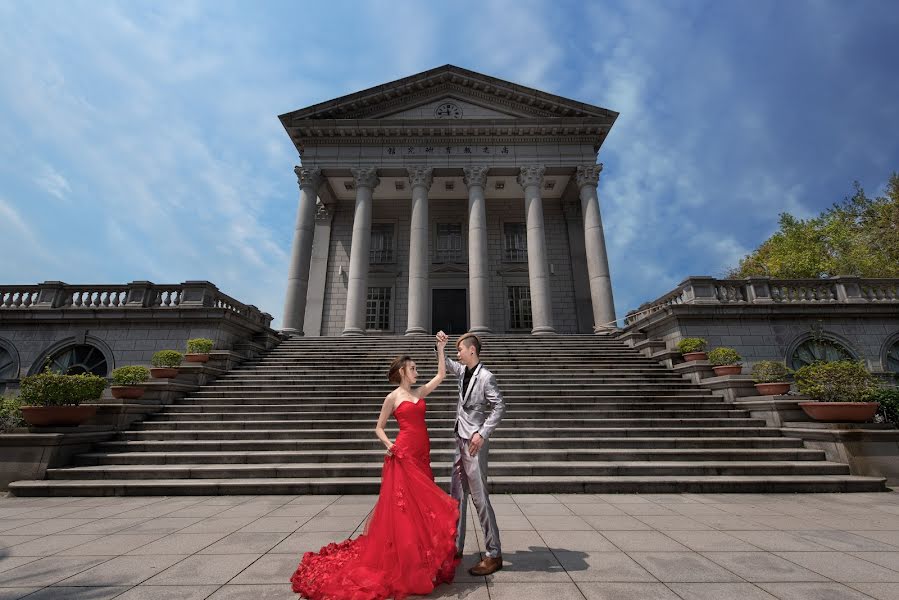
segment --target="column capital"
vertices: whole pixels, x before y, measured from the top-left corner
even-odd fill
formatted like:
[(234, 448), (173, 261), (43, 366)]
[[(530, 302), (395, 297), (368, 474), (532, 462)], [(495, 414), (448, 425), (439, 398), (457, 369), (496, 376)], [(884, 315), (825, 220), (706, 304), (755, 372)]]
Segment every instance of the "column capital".
[(313, 192), (316, 192), (324, 179), (319, 168), (307, 168), (300, 166), (295, 166), (294, 171), (297, 177), (298, 183), (301, 189), (307, 188), (311, 188)]
[(579, 190), (585, 186), (589, 185), (593, 187), (597, 186), (603, 166), (603, 163), (592, 165), (578, 165), (576, 169), (576, 183)]
[(414, 166), (416, 167), (408, 167), (407, 170), (409, 181), (412, 187), (421, 186), (428, 190), (430, 189), (433, 179), (433, 167)]
[(545, 165), (528, 165), (520, 167), (520, 172), (517, 178), (518, 184), (523, 188), (534, 185), (538, 186), (538, 187), (542, 185), (545, 169)]
[(476, 166), (464, 167), (463, 170), (464, 175), (463, 179), (466, 186), (469, 187), (476, 186), (485, 187), (489, 167), (482, 165)]
[(372, 189), (373, 190), (379, 185), (380, 181), (377, 174), (377, 167), (361, 167), (359, 168), (352, 168), (350, 169), (354, 179), (354, 183), (357, 188), (363, 187)]
[(332, 217), (332, 214), (327, 205), (321, 202), (321, 200), (317, 198), (316, 200), (315, 219), (317, 221), (330, 221)]

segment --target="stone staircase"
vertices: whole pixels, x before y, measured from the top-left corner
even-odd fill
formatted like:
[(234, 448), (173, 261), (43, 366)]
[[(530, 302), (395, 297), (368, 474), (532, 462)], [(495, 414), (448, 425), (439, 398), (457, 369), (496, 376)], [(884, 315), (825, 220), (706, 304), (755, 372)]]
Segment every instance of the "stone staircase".
[[(693, 384), (610, 336), (487, 336), (482, 360), (496, 375), (507, 402), (507, 415), (491, 439), (490, 468), (492, 491), (501, 493), (846, 492), (885, 490), (882, 478), (851, 476), (847, 465), (826, 461), (821, 451), (804, 448), (801, 440), (785, 436), (703, 388)], [(253, 362), (241, 366), (89, 452), (76, 457), (74, 466), (48, 470), (46, 480), (13, 482), (9, 491), (20, 496), (56, 495), (299, 494), (377, 493), (384, 452), (373, 431), (383, 397), (393, 388), (385, 379), (390, 358), (406, 352), (417, 361), (423, 381), (437, 370), (432, 338), (371, 337), (367, 338), (292, 338)], [(432, 442), (432, 463), (439, 483), (447, 484), (452, 454), (452, 425), (456, 400), (455, 378), (451, 375), (428, 399), (428, 421)], [(388, 436), (396, 435), (395, 421), (390, 421)]]

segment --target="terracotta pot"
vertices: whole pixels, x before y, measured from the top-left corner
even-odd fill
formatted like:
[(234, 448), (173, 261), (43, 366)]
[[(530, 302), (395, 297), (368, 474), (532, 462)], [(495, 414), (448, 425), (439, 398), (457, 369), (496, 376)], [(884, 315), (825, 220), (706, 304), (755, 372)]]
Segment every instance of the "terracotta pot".
[(188, 353), (184, 355), (184, 359), (188, 362), (205, 363), (209, 360), (210, 356), (209, 354), (193, 353)]
[(784, 395), (790, 390), (791, 384), (788, 382), (769, 382), (767, 383), (756, 383), (755, 386), (760, 396), (761, 395)]
[(135, 385), (131, 386), (111, 386), (111, 392), (114, 398), (119, 399), (140, 399), (144, 394), (146, 389), (142, 386), (138, 386)]
[(808, 416), (815, 420), (831, 422), (865, 422), (872, 418), (879, 408), (879, 402), (799, 402), (799, 405)]
[(683, 357), (685, 361), (690, 361), (707, 360), (707, 353), (703, 352), (690, 352), (688, 353), (683, 353)]
[(737, 375), (741, 374), (742, 370), (742, 365), (718, 365), (712, 367), (714, 371), (716, 376), (731, 375)]
[(155, 367), (150, 369), (151, 377), (158, 379), (171, 379), (177, 377), (179, 370), (177, 367)]
[(22, 406), (21, 409), (24, 420), (29, 424), (36, 427), (78, 426), (96, 414), (97, 405), (89, 405), (43, 407), (37, 406)]

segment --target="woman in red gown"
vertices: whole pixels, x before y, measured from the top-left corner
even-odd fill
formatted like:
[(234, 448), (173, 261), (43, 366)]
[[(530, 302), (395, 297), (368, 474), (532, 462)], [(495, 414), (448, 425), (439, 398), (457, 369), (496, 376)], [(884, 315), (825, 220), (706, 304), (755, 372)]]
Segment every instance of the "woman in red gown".
[[(412, 594), (429, 594), (438, 583), (452, 581), (459, 559), (456, 555), (456, 529), (459, 516), (458, 503), (435, 484), (430, 465), (430, 445), (425, 419), (425, 398), (441, 383), (445, 375), (444, 351), (447, 335), (438, 336), (438, 374), (418, 390), (412, 388), (417, 379), (417, 367), (408, 355), (394, 360), (388, 373), (389, 380), (399, 386), (386, 397), (376, 427), (376, 434), (387, 449), (379, 497), (362, 536), (326, 546), (317, 553), (306, 552), (291, 580), (294, 591), (311, 600), (379, 600), (390, 598), (400, 600)], [(398, 420), (399, 433), (392, 443), (383, 430), (391, 413)]]

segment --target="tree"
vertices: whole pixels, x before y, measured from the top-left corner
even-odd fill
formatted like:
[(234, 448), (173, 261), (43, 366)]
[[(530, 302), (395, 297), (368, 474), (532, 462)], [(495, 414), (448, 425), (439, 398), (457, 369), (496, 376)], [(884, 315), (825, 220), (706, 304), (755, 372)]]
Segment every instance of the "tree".
[(787, 213), (781, 213), (779, 221), (780, 229), (755, 250), (740, 261), (739, 266), (729, 271), (728, 277), (732, 278), (765, 275), (777, 278), (817, 278), (844, 275), (853, 275), (865, 277), (899, 277), (899, 173), (893, 173), (888, 183), (885, 197), (868, 198), (858, 182), (854, 183), (854, 194), (812, 219), (801, 220)]

